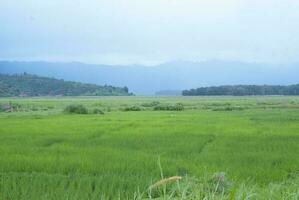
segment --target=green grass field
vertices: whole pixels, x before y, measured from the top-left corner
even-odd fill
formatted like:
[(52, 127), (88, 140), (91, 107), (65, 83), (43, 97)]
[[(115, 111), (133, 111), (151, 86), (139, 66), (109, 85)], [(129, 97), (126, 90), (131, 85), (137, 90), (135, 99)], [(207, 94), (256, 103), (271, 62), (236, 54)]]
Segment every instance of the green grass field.
[[(248, 185), (249, 190), (243, 189), (244, 195), (238, 199), (283, 199), (297, 199), (299, 196), (297, 172), (299, 172), (299, 97), (280, 97), (135, 97), (75, 98), (48, 98), (0, 99), (0, 104), (12, 105), (12, 112), (0, 112), (0, 199), (132, 199), (139, 195), (155, 182), (161, 180), (161, 171), (158, 165), (158, 159), (162, 167), (164, 177), (183, 176), (182, 183), (195, 179), (199, 180), (215, 173), (224, 172), (227, 179), (234, 186), (230, 187), (227, 196), (220, 194), (207, 199), (228, 198), (236, 187), (241, 188), (244, 184)], [(89, 110), (90, 114), (68, 114), (63, 112), (64, 108), (71, 104), (82, 104)], [(184, 107), (183, 111), (155, 110), (156, 105), (174, 105), (178, 103)], [(106, 114), (92, 114), (94, 109), (99, 109)], [(130, 107), (138, 107), (139, 111), (130, 111)], [(198, 196), (204, 197), (205, 193)]]

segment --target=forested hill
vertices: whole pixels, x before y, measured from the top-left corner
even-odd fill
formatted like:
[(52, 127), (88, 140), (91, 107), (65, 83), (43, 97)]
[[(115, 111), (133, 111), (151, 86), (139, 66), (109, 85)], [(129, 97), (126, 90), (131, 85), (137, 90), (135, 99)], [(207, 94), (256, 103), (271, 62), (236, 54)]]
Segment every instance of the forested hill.
[(37, 76), (24, 73), (25, 74), (8, 75), (0, 74), (0, 97), (30, 96), (125, 96), (132, 95), (128, 90), (127, 86), (122, 88), (120, 87), (106, 86), (101, 86), (93, 84), (85, 84), (77, 82), (73, 82)]
[(203, 87), (195, 89), (185, 90), (182, 93), (183, 96), (209, 96), (220, 95), (235, 96), (256, 95), (299, 95), (299, 84), (295, 85), (283, 86), (273, 85), (275, 86), (269, 85), (243, 85), (229, 86), (207, 87)]

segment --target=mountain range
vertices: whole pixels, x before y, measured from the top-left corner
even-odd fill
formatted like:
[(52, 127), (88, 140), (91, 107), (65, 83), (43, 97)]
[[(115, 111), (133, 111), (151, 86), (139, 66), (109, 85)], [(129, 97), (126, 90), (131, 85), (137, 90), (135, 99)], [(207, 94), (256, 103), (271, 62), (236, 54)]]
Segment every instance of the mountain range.
[(64, 63), (50, 62), (34, 62), (0, 61), (0, 73), (5, 74), (27, 73), (34, 74), (41, 76), (52, 77), (69, 81), (73, 81), (103, 85), (111, 85), (119, 87), (127, 86), (131, 92), (140, 95), (152, 95), (159, 91), (181, 90), (208, 86), (249, 84), (261, 85), (265, 84), (270, 85), (287, 85), (299, 83), (299, 63), (287, 64), (272, 64), (252, 63), (229, 61), (218, 61), (190, 62), (180, 61), (165, 63), (154, 66), (130, 65), (131, 66), (115, 65), (103, 65), (87, 64), (75, 62)]

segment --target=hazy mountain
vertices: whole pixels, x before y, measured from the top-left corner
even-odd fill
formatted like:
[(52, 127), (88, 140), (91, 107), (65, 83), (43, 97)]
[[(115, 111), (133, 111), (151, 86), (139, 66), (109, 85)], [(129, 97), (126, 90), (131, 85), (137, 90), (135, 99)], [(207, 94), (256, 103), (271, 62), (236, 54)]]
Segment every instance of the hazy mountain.
[(9, 74), (25, 72), (38, 75), (59, 78), (71, 81), (76, 81), (104, 85), (104, 84), (122, 87), (127, 86), (132, 93), (145, 95), (150, 94), (155, 94), (156, 91), (167, 90), (181, 90), (206, 86), (225, 85), (248, 84), (253, 84), (260, 85), (264, 84), (275, 85), (286, 85), (299, 83), (299, 64), (277, 65), (252, 63), (220, 61), (196, 62), (172, 62), (150, 67), (146, 66), (122, 66), (94, 65), (79, 63), (60, 63), (38, 62), (3, 62), (0, 62), (0, 73), (7, 73)]

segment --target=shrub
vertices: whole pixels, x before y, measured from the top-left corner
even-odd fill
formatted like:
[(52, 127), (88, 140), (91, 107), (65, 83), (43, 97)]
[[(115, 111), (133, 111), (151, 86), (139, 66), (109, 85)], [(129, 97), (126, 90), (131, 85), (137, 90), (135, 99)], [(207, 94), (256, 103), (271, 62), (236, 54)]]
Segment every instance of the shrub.
[(3, 108), (4, 111), (6, 112), (10, 112), (17, 111), (21, 110), (21, 106), (22, 107), (19, 103), (13, 102), (10, 101), (9, 104), (5, 104)]
[(33, 107), (32, 106), (31, 111), (38, 111), (39, 109), (37, 107)]
[(144, 107), (153, 107), (158, 105), (161, 103), (158, 101), (152, 101), (152, 102), (140, 104)]
[(221, 107), (212, 109), (212, 111), (240, 111), (245, 110), (245, 108), (240, 106), (234, 106), (236, 107), (228, 106), (226, 107)]
[(101, 115), (105, 113), (100, 109), (99, 108), (95, 108), (92, 113), (95, 114), (101, 114)]
[(65, 113), (69, 113), (80, 114), (88, 114), (88, 111), (86, 107), (82, 105), (78, 104), (80, 105), (70, 104), (72, 105), (68, 105), (64, 110)]
[(178, 103), (174, 105), (159, 105), (154, 107), (155, 112), (156, 111), (160, 111), (158, 110), (163, 111), (180, 111), (184, 110), (184, 108), (183, 104), (179, 103)]
[(124, 111), (141, 111), (142, 110), (139, 106), (133, 105), (135, 106), (129, 106), (124, 108)]

